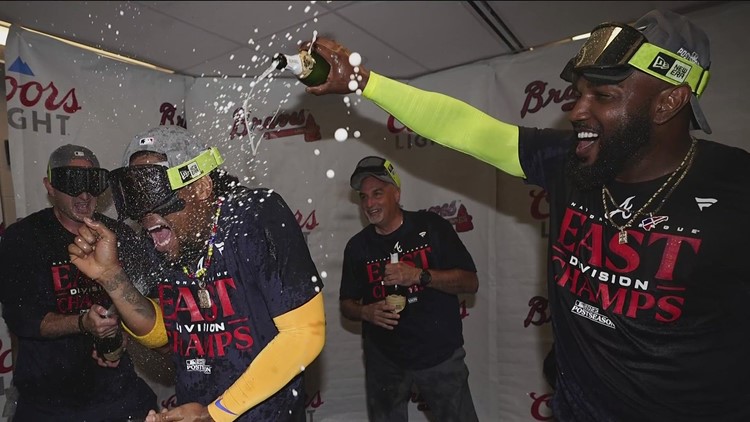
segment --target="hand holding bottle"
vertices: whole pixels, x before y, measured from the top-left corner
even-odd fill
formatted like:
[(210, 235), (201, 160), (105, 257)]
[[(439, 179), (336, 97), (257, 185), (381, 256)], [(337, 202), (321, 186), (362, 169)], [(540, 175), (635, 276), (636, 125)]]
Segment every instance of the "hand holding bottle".
[[(351, 94), (353, 91), (349, 85), (352, 80), (352, 74), (358, 82), (358, 88), (364, 90), (369, 78), (369, 71), (359, 64), (355, 73), (355, 66), (351, 64), (350, 59), (352, 53), (345, 47), (334, 40), (322, 37), (318, 37), (315, 41), (313, 47), (313, 51), (327, 62), (330, 67), (327, 80), (322, 84), (315, 86), (308, 86), (305, 91), (313, 95), (337, 94)], [(311, 42), (308, 41), (301, 44), (300, 51), (304, 50), (309, 51)], [(361, 80), (356, 79), (361, 75)]]
[(95, 337), (105, 337), (114, 335), (119, 329), (119, 319), (116, 314), (110, 316), (110, 311), (106, 308), (95, 303), (82, 318), (81, 324), (85, 331)]
[(120, 327), (118, 314), (116, 309), (113, 305), (108, 309), (97, 305), (93, 305), (106, 310), (101, 316), (103, 320), (113, 321), (115, 324), (113, 330), (107, 331), (102, 335), (95, 338), (94, 345), (97, 358), (107, 362), (113, 363), (118, 362), (125, 350), (125, 338)]

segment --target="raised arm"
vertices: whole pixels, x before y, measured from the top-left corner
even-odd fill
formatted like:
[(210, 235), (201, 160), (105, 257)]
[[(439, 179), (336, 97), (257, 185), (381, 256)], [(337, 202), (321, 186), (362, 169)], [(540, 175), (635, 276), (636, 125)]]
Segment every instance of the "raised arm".
[[(100, 222), (86, 219), (86, 225), (79, 230), (79, 234), (68, 248), (72, 263), (77, 266), (79, 270), (98, 283), (105, 289), (119, 313), (122, 321), (128, 330), (137, 337), (147, 336), (160, 328), (163, 332), (163, 321), (158, 316), (158, 307), (141, 293), (130, 281), (127, 275), (119, 263), (117, 241), (116, 235)], [(166, 333), (162, 339), (166, 342)]]
[[(350, 51), (335, 41), (325, 38), (318, 38), (314, 45), (315, 50), (332, 65), (327, 82), (321, 85), (306, 88), (307, 92), (315, 95), (332, 94), (352, 94), (348, 84), (353, 74), (361, 76), (359, 86), (363, 91), (363, 95), (415, 132), (440, 144), (472, 156), (514, 176), (524, 177), (518, 156), (518, 127), (498, 120), (464, 102), (440, 93), (426, 91), (392, 80), (359, 66), (356, 73), (349, 60)], [(300, 48), (309, 48), (309, 43), (304, 43)]]

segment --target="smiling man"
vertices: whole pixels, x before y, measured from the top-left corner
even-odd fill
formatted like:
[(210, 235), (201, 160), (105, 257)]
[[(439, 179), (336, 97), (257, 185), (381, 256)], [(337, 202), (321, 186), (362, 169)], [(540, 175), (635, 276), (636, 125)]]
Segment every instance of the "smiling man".
[(463, 422), (478, 421), (469, 387), (458, 295), (477, 292), (478, 281), (473, 260), (450, 223), (434, 212), (401, 210), (401, 182), (391, 162), (380, 157), (370, 156), (359, 161), (350, 179), (350, 185), (358, 193), (361, 210), (370, 224), (349, 240), (345, 250), (340, 293), (340, 308), (344, 316), (355, 321), (362, 321), (368, 418), (373, 422), (404, 422), (408, 420), (408, 404), (413, 384), (427, 403), (435, 420)]
[[(691, 136), (691, 129), (712, 133), (698, 101), (709, 80), (710, 50), (707, 35), (684, 17), (668, 11), (654, 10), (633, 24), (607, 23), (595, 27), (577, 55), (564, 68), (560, 77), (573, 84), (577, 99), (569, 115), (573, 131), (519, 127), (498, 120), (461, 101), (438, 93), (422, 91), (359, 67), (362, 94), (423, 137), (474, 156), (548, 191), (550, 206), (548, 293), (555, 341), (556, 381), (552, 405), (556, 421), (750, 421), (750, 360), (750, 317), (746, 311), (750, 296), (750, 279), (744, 262), (750, 254), (750, 230), (745, 222), (750, 214), (750, 155), (747, 151)], [(313, 48), (333, 66), (326, 84), (305, 88), (311, 94), (351, 94), (349, 50), (332, 40), (318, 38)]]
[(252, 189), (239, 185), (238, 180), (218, 167), (224, 162), (217, 148), (206, 145), (189, 132), (177, 126), (160, 126), (136, 136), (126, 150), (123, 167), (112, 172), (113, 195), (119, 215), (139, 222), (167, 263), (165, 272), (158, 275), (158, 304), (139, 294), (128, 281), (112, 254), (117, 248), (117, 238), (100, 223), (88, 219), (69, 249), (75, 265), (103, 286), (114, 302), (127, 328), (143, 343), (150, 347), (168, 346), (172, 353), (177, 375), (176, 396), (179, 406), (159, 413), (150, 411), (147, 422), (183, 420), (248, 421), (304, 421), (304, 392), (302, 372), (319, 354), (324, 344), (325, 324), (321, 281), (294, 215), (280, 196), (269, 189)]

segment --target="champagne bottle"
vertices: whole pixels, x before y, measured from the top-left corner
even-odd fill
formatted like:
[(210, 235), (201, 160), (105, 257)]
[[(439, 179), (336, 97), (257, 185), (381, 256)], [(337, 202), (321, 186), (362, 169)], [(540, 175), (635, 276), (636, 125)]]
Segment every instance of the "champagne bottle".
[(394, 313), (399, 313), (405, 308), (406, 304), (406, 288), (402, 286), (396, 285), (392, 285), (390, 286), (386, 286), (386, 293), (387, 295), (385, 299), (387, 304), (395, 306)]
[[(393, 305), (395, 308), (393, 312), (399, 313), (405, 308), (406, 304), (406, 288), (402, 287), (398, 285), (390, 285), (385, 287), (386, 296), (385, 300), (389, 305)], [(391, 253), (390, 258), (390, 262), (394, 264), (399, 262), (398, 253)]]
[(115, 334), (107, 337), (99, 337), (95, 338), (94, 345), (97, 352), (98, 356), (104, 360), (113, 362), (119, 360), (124, 352), (123, 343), (123, 338), (121, 330), (118, 328)]
[[(112, 362), (119, 360), (124, 352), (123, 343), (123, 336), (122, 331), (118, 324), (116, 332), (110, 336), (104, 337), (95, 337), (94, 344), (95, 349), (99, 357), (104, 360)], [(117, 316), (117, 311), (113, 304), (112, 306), (110, 306), (105, 315), (105, 318), (109, 318), (114, 315)]]
[(280, 70), (288, 70), (294, 74), (302, 83), (308, 86), (315, 86), (320, 85), (326, 82), (330, 69), (330, 65), (324, 58), (314, 51), (310, 52), (303, 50), (294, 55), (287, 55), (279, 53), (274, 56), (274, 61), (278, 61), (276, 68)]

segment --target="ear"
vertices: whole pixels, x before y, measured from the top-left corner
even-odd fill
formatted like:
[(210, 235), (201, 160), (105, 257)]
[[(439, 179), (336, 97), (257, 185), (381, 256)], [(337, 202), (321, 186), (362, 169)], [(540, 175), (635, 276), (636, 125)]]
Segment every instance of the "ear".
[(48, 193), (48, 195), (53, 196), (54, 196), (54, 189), (49, 181), (48, 177), (44, 177), (43, 179), (43, 183)]
[(654, 119), (654, 123), (661, 125), (667, 123), (689, 105), (692, 94), (690, 87), (687, 85), (681, 85), (677, 86), (672, 86), (661, 91), (657, 97)]

